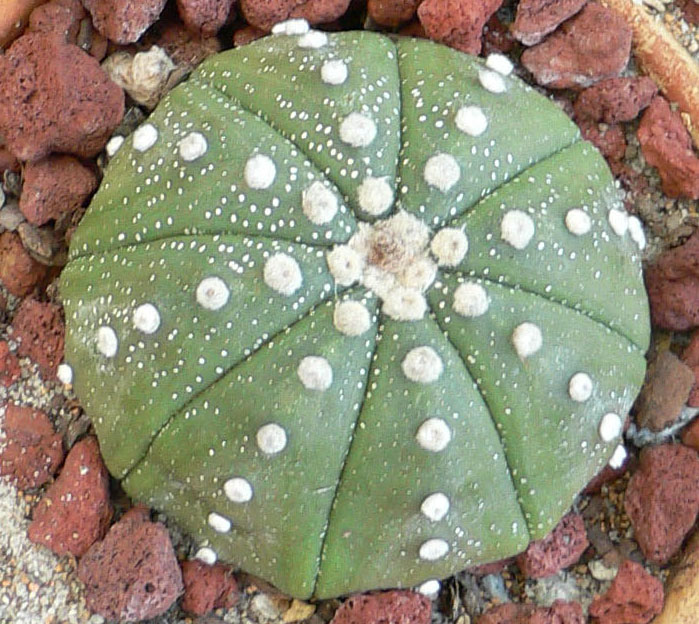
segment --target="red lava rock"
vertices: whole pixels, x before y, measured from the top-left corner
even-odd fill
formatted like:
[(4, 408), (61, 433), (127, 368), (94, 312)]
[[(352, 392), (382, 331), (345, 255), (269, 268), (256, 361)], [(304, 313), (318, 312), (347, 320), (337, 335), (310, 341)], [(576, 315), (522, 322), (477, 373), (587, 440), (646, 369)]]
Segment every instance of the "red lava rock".
[(0, 236), (0, 280), (10, 293), (18, 297), (23, 297), (30, 293), (47, 275), (47, 268), (33, 259), (25, 249), (18, 234), (10, 232), (2, 232)]
[(549, 535), (542, 539), (531, 542), (526, 551), (517, 556), (517, 564), (524, 575), (528, 578), (541, 578), (549, 576), (577, 562), (589, 544), (586, 534), (582, 516), (571, 512), (566, 515), (562, 519)]
[(678, 0), (677, 4), (681, 9), (685, 20), (690, 23), (694, 25), (699, 25), (699, 3), (695, 0)]
[(179, 19), (163, 19), (158, 22), (157, 29), (155, 28), (142, 39), (141, 44), (146, 48), (156, 45), (162, 48), (177, 66), (193, 68), (209, 56), (221, 51), (221, 45), (216, 37), (200, 38), (185, 28)]
[(95, 59), (74, 45), (65, 43), (58, 34), (29, 33), (19, 38), (0, 59), (0, 84), (4, 85), (0, 93), (0, 132), (10, 150), (21, 160), (38, 160), (53, 151), (70, 153), (83, 157), (92, 157), (100, 151), (122, 118), (124, 110), (124, 98), (122, 90), (110, 80)]
[(95, 28), (106, 38), (121, 44), (133, 43), (157, 20), (166, 4), (166, 0), (82, 0), (83, 5), (91, 15)]
[(632, 35), (631, 30), (622, 17), (615, 12), (596, 3), (589, 3), (576, 16), (566, 22), (554, 33), (541, 43), (527, 50), (522, 54), (521, 62), (534, 76), (537, 84), (553, 89), (585, 87), (607, 78), (618, 76), (625, 67), (629, 59)]
[(18, 341), (19, 345), (17, 351), (18, 355), (28, 357), (38, 364), (41, 375), (47, 380), (55, 378), (57, 369), (63, 357), (65, 333), (65, 327), (60, 306), (50, 303), (44, 303), (31, 299), (24, 299), (20, 305), (13, 321), (14, 336)]
[(654, 263), (648, 266), (644, 274), (646, 286), (649, 298), (652, 322), (657, 327), (677, 331), (685, 331), (699, 325), (699, 229), (682, 245), (662, 253)]
[(234, 18), (235, 12), (231, 13), (234, 0), (177, 0), (177, 8), (182, 21), (189, 30), (201, 37), (209, 37), (214, 36), (227, 21)]
[(576, 602), (568, 602), (557, 600), (549, 607), (541, 607), (530, 604), (522, 604), (508, 603), (493, 607), (477, 620), (477, 624), (585, 624), (586, 620), (580, 604)]
[(369, 15), (376, 23), (390, 27), (395, 27), (412, 20), (416, 13), (417, 8), (422, 0), (368, 0), (367, 10)]
[(699, 508), (699, 458), (696, 451), (680, 444), (664, 444), (654, 447), (646, 447), (641, 451), (639, 466), (629, 481), (625, 498), (625, 508), (633, 526), (636, 540), (648, 561), (660, 565), (665, 564), (679, 549), (684, 538), (695, 522)]
[(656, 96), (642, 117), (637, 133), (643, 154), (647, 162), (658, 169), (661, 178), (663, 191), (671, 197), (685, 197), (699, 200), (699, 158), (693, 153), (691, 136), (684, 126), (679, 112), (671, 110), (668, 101), (661, 96)]
[(601, 81), (583, 90), (578, 96), (574, 104), (575, 115), (579, 119), (588, 119), (609, 124), (630, 121), (636, 118), (641, 110), (648, 106), (658, 90), (657, 86), (653, 80), (647, 77), (618, 77)]
[(4, 47), (17, 37), (21, 35), (25, 28), (31, 11), (47, 0), (3, 0), (2, 5), (2, 11), (0, 11), (0, 48)]
[(681, 439), (683, 444), (696, 450), (699, 451), (699, 418), (695, 418), (691, 423), (684, 428), (681, 435)]
[(496, 53), (507, 54), (512, 51), (516, 43), (510, 31), (501, 21), (496, 14), (493, 14), (486, 23), (483, 32), (483, 51), (485, 55), (492, 53)]
[(357, 594), (350, 597), (338, 608), (330, 624), (429, 624), (431, 617), (431, 602), (427, 597), (421, 594), (405, 590), (393, 590), (389, 591), (363, 594)]
[(155, 617), (165, 612), (184, 590), (182, 576), (168, 532), (163, 524), (149, 521), (146, 514), (136, 507), (110, 528), (104, 540), (93, 545), (79, 562), (78, 576), (85, 585), (87, 606), (93, 611), (110, 620), (137, 621)]
[(238, 586), (230, 568), (220, 563), (209, 565), (197, 560), (189, 560), (183, 562), (181, 566), (184, 585), (184, 594), (181, 604), (182, 609), (196, 615), (203, 615), (217, 608), (229, 608), (235, 605), (239, 598)]
[(627, 145), (624, 133), (621, 127), (616, 124), (611, 125), (599, 124), (593, 121), (585, 120), (581, 120), (577, 122), (583, 138), (591, 142), (603, 155), (607, 160), (614, 161), (618, 161), (624, 158)]
[(470, 54), (478, 54), (481, 49), (481, 36), (485, 24), (502, 3), (502, 0), (424, 0), (417, 9), (419, 19), (429, 38)]
[(349, 6), (350, 0), (285, 0), (240, 0), (240, 10), (248, 23), (264, 31), (270, 31), (274, 24), (293, 18), (302, 18), (313, 24), (328, 23), (342, 16)]
[(19, 172), (20, 168), (19, 162), (17, 159), (7, 148), (0, 146), (0, 176), (7, 170), (15, 172)]
[(51, 33), (63, 36), (66, 42), (76, 43), (81, 21), (87, 15), (79, 0), (53, 0), (39, 7), (32, 12), (29, 22), (29, 28), (32, 32)]
[(100, 455), (97, 440), (93, 437), (88, 437), (76, 443), (68, 453), (63, 467), (57, 479), (49, 488), (33, 512), (33, 518), (28, 530), (29, 539), (35, 543), (44, 545), (58, 555), (71, 554), (79, 557), (86, 553), (92, 544), (104, 536), (108, 528), (113, 513), (110, 501), (108, 475)]
[(82, 205), (97, 187), (97, 179), (92, 170), (84, 166), (75, 158), (65, 155), (54, 155), (42, 160), (27, 164), (24, 171), (24, 181), (23, 190), (19, 203), (20, 209), (30, 223), (41, 226), (52, 219), (56, 219), (63, 214), (72, 212)]
[(648, 428), (654, 431), (659, 431), (676, 421), (686, 403), (695, 380), (693, 371), (671, 351), (663, 350), (650, 362), (646, 375), (646, 379), (636, 403), (636, 421), (639, 426)]
[(427, 39), (428, 37), (423, 26), (418, 19), (413, 21), (402, 27), (398, 32), (399, 35), (404, 36), (420, 38)]
[(604, 595), (595, 597), (589, 608), (589, 614), (593, 616), (595, 624), (646, 624), (656, 615), (660, 613), (663, 607), (664, 595), (662, 582), (650, 574), (638, 563), (626, 559), (620, 567), (617, 575)]
[(6, 341), (0, 341), (0, 386), (8, 387), (17, 381), (20, 376), (20, 368), (17, 356), (10, 350), (9, 345)]
[(517, 6), (517, 10), (515, 20), (512, 26), (512, 35), (526, 46), (531, 46), (538, 43), (548, 34), (553, 31), (563, 22), (579, 12), (588, 0), (521, 0)]
[(267, 34), (267, 32), (250, 25), (243, 27), (236, 30), (233, 36), (233, 43), (234, 47), (239, 47), (261, 38)]
[(34, 488), (43, 485), (56, 473), (64, 458), (62, 437), (54, 431), (52, 423), (44, 412), (8, 403), (3, 428), (6, 438), (0, 451), (0, 475), (8, 475), (19, 489)]
[(627, 456), (619, 468), (613, 468), (607, 464), (599, 471), (585, 487), (581, 493), (585, 495), (592, 495), (600, 492), (603, 486), (616, 480), (622, 476), (627, 470), (629, 460), (629, 456)]

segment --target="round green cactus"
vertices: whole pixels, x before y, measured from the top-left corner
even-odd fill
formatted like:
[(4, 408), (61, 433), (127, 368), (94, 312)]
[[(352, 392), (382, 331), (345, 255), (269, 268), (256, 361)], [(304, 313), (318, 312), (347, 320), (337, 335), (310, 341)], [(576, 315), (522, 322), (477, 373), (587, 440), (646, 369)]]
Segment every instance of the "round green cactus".
[(643, 378), (649, 326), (638, 248), (643, 241), (639, 223), (624, 212), (605, 162), (558, 108), (509, 74), (509, 61), (497, 55), (484, 61), (426, 41), (356, 31), (327, 35), (290, 21), (269, 38), (207, 59), (187, 82), (173, 90), (118, 151), (73, 241), (61, 285), (67, 320), (65, 379), (70, 379), (95, 426), (107, 466), (133, 498), (163, 511), (196, 538), (202, 559), (228, 561), (298, 597), (328, 597), (371, 588), (411, 586), (481, 563), (513, 555), (552, 529), (590, 478), (608, 461), (620, 462), (622, 424)]

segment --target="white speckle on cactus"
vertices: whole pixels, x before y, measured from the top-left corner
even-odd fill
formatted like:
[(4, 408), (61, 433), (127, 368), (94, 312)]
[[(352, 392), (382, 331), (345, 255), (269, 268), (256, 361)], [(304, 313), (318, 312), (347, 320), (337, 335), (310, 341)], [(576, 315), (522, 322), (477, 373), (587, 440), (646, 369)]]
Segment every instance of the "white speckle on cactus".
[(356, 251), (347, 245), (341, 245), (335, 247), (327, 254), (326, 259), (331, 274), (339, 285), (348, 286), (360, 279), (363, 267), (363, 259)]
[(196, 288), (196, 299), (199, 304), (206, 309), (214, 311), (220, 309), (228, 302), (230, 294), (229, 290), (225, 282), (221, 278), (213, 276), (203, 279)]
[(428, 561), (434, 561), (442, 558), (449, 552), (449, 545), (444, 539), (438, 538), (433, 538), (424, 542), (419, 549), (419, 558)]
[(459, 130), (471, 136), (476, 137), (481, 135), (487, 129), (488, 123), (487, 118), (481, 107), (475, 106), (464, 106), (459, 109), (456, 115), (455, 120), (456, 125)]
[(622, 420), (618, 414), (611, 412), (605, 414), (600, 421), (599, 428), (599, 434), (601, 439), (605, 442), (610, 442), (621, 435), (623, 424)]
[(207, 521), (210, 527), (216, 531), (220, 533), (226, 533), (230, 531), (232, 525), (231, 521), (227, 518), (215, 512), (208, 513)]
[(628, 230), (631, 238), (636, 244), (641, 251), (646, 247), (646, 239), (642, 224), (639, 218), (633, 215), (628, 218)]
[(346, 63), (339, 59), (333, 59), (325, 62), (321, 67), (321, 78), (324, 83), (333, 86), (341, 85), (348, 79), (348, 68)]
[(69, 364), (65, 363), (61, 363), (57, 369), (57, 377), (62, 384), (67, 385), (72, 384), (73, 378), (73, 369)]
[(317, 225), (323, 225), (331, 221), (337, 213), (338, 207), (338, 200), (335, 194), (320, 181), (315, 181), (306, 189), (302, 193), (302, 209), (307, 218), (313, 223)]
[(158, 138), (158, 131), (156, 127), (150, 123), (145, 123), (136, 129), (133, 134), (132, 143), (134, 149), (140, 152), (144, 152), (151, 148), (156, 142)]
[(304, 387), (310, 390), (319, 391), (325, 391), (332, 385), (333, 377), (332, 367), (326, 358), (319, 356), (306, 356), (301, 361), (297, 369), (297, 374)]
[(201, 547), (196, 551), (195, 555), (195, 559), (199, 560), (206, 564), (211, 565), (215, 564), (218, 558), (216, 552), (212, 548), (208, 547)]
[(373, 216), (378, 216), (384, 214), (392, 206), (394, 198), (393, 190), (386, 177), (379, 178), (368, 176), (362, 182), (358, 188), (358, 198), (361, 209)]
[(256, 435), (256, 441), (259, 449), (266, 454), (271, 455), (281, 452), (287, 446), (287, 435), (285, 430), (279, 425), (275, 423), (269, 423), (259, 428)]
[(369, 146), (375, 139), (377, 132), (377, 128), (375, 122), (370, 118), (357, 112), (353, 112), (343, 119), (340, 125), (340, 137), (342, 141), (351, 146), (356, 148)]
[(335, 328), (342, 333), (349, 336), (358, 336), (368, 331), (371, 325), (371, 319), (368, 309), (361, 302), (350, 300), (337, 303), (334, 310), (333, 321)]
[(441, 588), (441, 584), (439, 580), (435, 579), (430, 579), (420, 584), (417, 588), (417, 592), (428, 597), (432, 599), (436, 598)]
[(491, 93), (498, 94), (505, 92), (507, 89), (506, 83), (502, 75), (498, 72), (487, 69), (479, 69), (478, 74), (478, 78), (482, 87)]
[(124, 136), (120, 135), (115, 135), (108, 141), (105, 147), (106, 152), (108, 157), (111, 158), (115, 155), (123, 144), (125, 140)]
[(591, 378), (587, 373), (579, 372), (570, 377), (568, 389), (570, 398), (577, 402), (585, 402), (591, 397), (593, 390), (593, 383)]
[(227, 480), (224, 484), (224, 492), (226, 496), (231, 502), (238, 503), (242, 503), (249, 502), (253, 496), (253, 490), (249, 481), (241, 477), (235, 477)]
[(299, 37), (298, 44), (300, 48), (311, 49), (318, 49), (323, 47), (328, 44), (328, 37), (326, 33), (316, 30), (310, 30)]
[(426, 162), (423, 174), (425, 181), (431, 186), (436, 188), (445, 193), (448, 191), (459, 181), (461, 173), (459, 164), (455, 158), (449, 154), (440, 153), (430, 157)]
[(118, 348), (118, 339), (114, 330), (111, 327), (103, 326), (98, 328), (96, 339), (97, 339), (97, 349), (106, 357), (111, 358), (116, 355)]
[(446, 227), (437, 232), (430, 243), (430, 248), (432, 253), (435, 257), (439, 266), (448, 267), (453, 267), (462, 262), (468, 250), (468, 239), (463, 229)]
[(628, 230), (629, 222), (628, 214), (625, 211), (617, 209), (611, 209), (608, 214), (608, 219), (611, 227), (615, 234), (619, 236), (624, 236)]
[(512, 334), (512, 343), (520, 359), (524, 360), (539, 351), (543, 344), (543, 337), (540, 329), (536, 324), (529, 322), (524, 322), (516, 327)]
[(517, 210), (510, 210), (504, 216), (501, 222), (501, 238), (517, 250), (522, 250), (528, 245), (535, 233), (535, 226), (531, 217), (523, 211)]
[(507, 76), (513, 71), (514, 67), (513, 63), (511, 62), (509, 58), (502, 54), (496, 53), (492, 53), (487, 56), (485, 66), (497, 72), (502, 75)]
[(448, 497), (442, 492), (436, 492), (426, 497), (423, 501), (420, 508), (423, 515), (433, 522), (441, 521), (447, 514), (450, 508), (450, 502)]
[(453, 309), (462, 316), (471, 318), (481, 316), (486, 313), (489, 307), (489, 298), (483, 286), (474, 282), (464, 282), (457, 287), (454, 293)]
[(273, 34), (290, 35), (288, 36), (297, 35), (301, 35), (309, 32), (310, 28), (309, 22), (307, 20), (300, 18), (293, 18), (278, 23), (273, 26), (271, 32)]
[(272, 289), (285, 296), (290, 296), (300, 288), (303, 280), (301, 270), (296, 260), (288, 255), (283, 253), (277, 253), (270, 257), (265, 264), (263, 274), (265, 283)]
[(624, 463), (628, 455), (625, 447), (623, 444), (619, 444), (615, 449), (608, 463), (611, 468), (616, 469), (620, 468)]
[(402, 362), (401, 366), (406, 377), (412, 381), (426, 384), (435, 382), (441, 375), (443, 371), (443, 361), (433, 348), (426, 346), (421, 346), (412, 349), (407, 353)]
[(263, 154), (256, 154), (247, 160), (244, 170), (244, 178), (247, 185), (251, 188), (257, 190), (261, 190), (269, 188), (274, 182), (276, 175), (276, 167), (272, 159)]
[(391, 318), (400, 321), (415, 321), (423, 318), (427, 309), (427, 304), (425, 299), (419, 290), (410, 288), (400, 287), (396, 287), (389, 291), (383, 301), (382, 311)]
[(160, 325), (161, 320), (160, 315), (156, 307), (150, 303), (145, 303), (136, 308), (133, 315), (133, 323), (135, 328), (147, 334), (152, 334), (156, 332)]
[(573, 235), (580, 236), (587, 234), (591, 228), (591, 220), (588, 214), (580, 208), (573, 208), (566, 213), (565, 222), (567, 228)]
[(433, 452), (439, 452), (445, 449), (451, 440), (451, 430), (445, 421), (435, 416), (424, 421), (417, 430), (416, 439), (419, 445), (424, 449)]
[(208, 148), (206, 137), (202, 134), (198, 132), (191, 132), (180, 141), (178, 146), (180, 155), (185, 162), (193, 162), (205, 154)]

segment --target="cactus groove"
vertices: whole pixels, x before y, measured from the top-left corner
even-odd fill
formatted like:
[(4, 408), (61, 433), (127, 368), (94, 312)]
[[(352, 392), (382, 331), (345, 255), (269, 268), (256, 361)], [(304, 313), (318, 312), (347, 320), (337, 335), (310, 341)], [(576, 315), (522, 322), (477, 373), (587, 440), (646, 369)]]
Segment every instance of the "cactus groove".
[(649, 321), (638, 248), (644, 244), (639, 223), (625, 213), (605, 161), (558, 108), (514, 77), (505, 57), (477, 59), (427, 41), (360, 32), (325, 34), (292, 20), (261, 41), (208, 58), (121, 146), (71, 243), (70, 260), (60, 281), (68, 328), (63, 379), (70, 379), (95, 426), (107, 466), (133, 498), (163, 511), (197, 539), (200, 559), (228, 561), (300, 598), (329, 597), (372, 588), (412, 586), (519, 552), (552, 529), (590, 478), (609, 461), (623, 461), (622, 424), (644, 377)]

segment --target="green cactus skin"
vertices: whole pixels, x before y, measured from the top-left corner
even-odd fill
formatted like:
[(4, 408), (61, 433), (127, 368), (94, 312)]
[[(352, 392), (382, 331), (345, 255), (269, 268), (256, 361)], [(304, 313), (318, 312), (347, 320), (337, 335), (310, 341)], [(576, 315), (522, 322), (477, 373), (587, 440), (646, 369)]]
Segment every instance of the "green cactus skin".
[(507, 73), (502, 58), (476, 59), (424, 40), (391, 38), (368, 32), (325, 35), (292, 21), (279, 34), (207, 59), (187, 82), (173, 90), (111, 160), (103, 183), (74, 237), (61, 285), (68, 327), (64, 370), (95, 425), (107, 466), (133, 498), (163, 511), (196, 538), (203, 560), (222, 559), (266, 579), (293, 596), (324, 598), (372, 588), (407, 587), (517, 553), (552, 529), (584, 485), (607, 461), (619, 462), (622, 423), (644, 377), (649, 331), (647, 302), (641, 278), (639, 224), (624, 213), (605, 162), (556, 106)]

